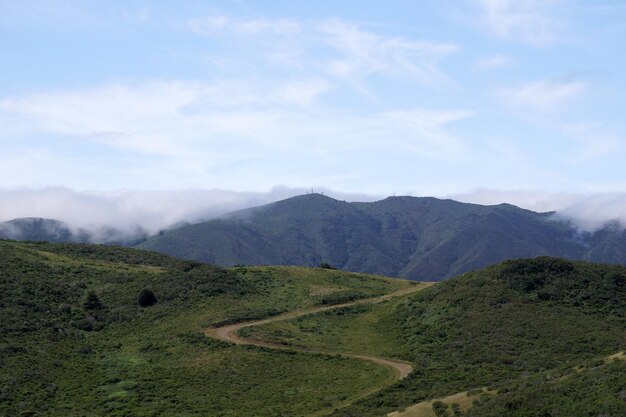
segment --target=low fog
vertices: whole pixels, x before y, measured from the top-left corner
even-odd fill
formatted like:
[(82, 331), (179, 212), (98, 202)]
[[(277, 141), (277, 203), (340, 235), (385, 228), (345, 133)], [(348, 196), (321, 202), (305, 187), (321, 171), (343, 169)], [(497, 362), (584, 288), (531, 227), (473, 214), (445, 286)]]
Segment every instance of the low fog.
[[(154, 234), (183, 223), (194, 223), (215, 218), (232, 211), (265, 204), (312, 191), (302, 188), (289, 188), (280, 186), (265, 192), (243, 192), (214, 189), (210, 190), (164, 191), (124, 190), (109, 192), (76, 191), (65, 188), (23, 189), (0, 189), (0, 221), (29, 217), (54, 219), (66, 223), (75, 233), (86, 230), (92, 234), (90, 241), (104, 242), (124, 236), (128, 238), (142, 234)], [(522, 190), (512, 191), (487, 190), (483, 189), (468, 193), (440, 196), (464, 202), (491, 205), (489, 204), (509, 203), (535, 211), (556, 211), (555, 217), (572, 221), (581, 231), (595, 231), (609, 222), (617, 221), (626, 225), (626, 193), (612, 193), (587, 195), (579, 194), (536, 192)], [(337, 199), (349, 201), (374, 201), (385, 197), (375, 195), (342, 193), (317, 187), (314, 192), (320, 192)], [(119, 233), (112, 233), (108, 228), (118, 229)]]
[(507, 203), (538, 212), (555, 212), (555, 218), (571, 221), (580, 231), (594, 232), (602, 228), (608, 223), (617, 223), (621, 225), (626, 225), (626, 193), (598, 193), (588, 194), (566, 193), (557, 193), (523, 190), (513, 190), (509, 191), (486, 189), (480, 189), (473, 192), (451, 195), (447, 197), (464, 202), (489, 205)]
[[(98, 242), (128, 238), (147, 233), (151, 235), (183, 223), (194, 223), (215, 218), (232, 211), (262, 205), (308, 192), (312, 189), (289, 188), (280, 186), (265, 192), (240, 192), (215, 189), (209, 190), (163, 191), (127, 190), (104, 192), (75, 191), (67, 188), (23, 189), (8, 189), (0, 190), (0, 221), (7, 221), (19, 218), (31, 217), (53, 219), (66, 223), (76, 233), (85, 230), (92, 234), (91, 241)], [(380, 198), (366, 195), (340, 193), (322, 188), (315, 188), (313, 190), (337, 199), (352, 201), (372, 201)], [(117, 228), (122, 234), (112, 233), (107, 228)], [(10, 225), (4, 225), (4, 230), (10, 232)]]

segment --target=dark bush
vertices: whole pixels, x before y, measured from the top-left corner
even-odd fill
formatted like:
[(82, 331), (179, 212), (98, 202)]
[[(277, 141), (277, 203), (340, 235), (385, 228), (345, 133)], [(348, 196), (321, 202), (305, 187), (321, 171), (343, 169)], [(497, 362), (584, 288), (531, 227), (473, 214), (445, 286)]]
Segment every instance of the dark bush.
[(96, 318), (92, 316), (88, 316), (75, 322), (74, 321), (74, 326), (80, 330), (87, 331), (99, 331), (104, 326), (98, 322)]
[(142, 289), (139, 294), (138, 297), (138, 302), (141, 307), (147, 307), (152, 306), (158, 303), (158, 301), (156, 297), (152, 291), (148, 289)]
[(94, 352), (93, 349), (89, 346), (83, 346), (76, 349), (76, 352), (84, 355), (93, 353)]
[(437, 417), (449, 417), (450, 415), (448, 409), (448, 405), (440, 401), (435, 401), (432, 405), (433, 412), (434, 412)]
[(66, 314), (72, 313), (71, 312), (71, 305), (67, 304), (68, 303), (63, 303), (58, 306), (58, 309), (59, 313)]
[(319, 266), (319, 268), (326, 269), (336, 270), (337, 268), (326, 262), (322, 262)]
[(92, 291), (90, 291), (87, 295), (83, 303), (83, 307), (87, 310), (98, 310), (103, 308), (103, 306), (97, 295)]

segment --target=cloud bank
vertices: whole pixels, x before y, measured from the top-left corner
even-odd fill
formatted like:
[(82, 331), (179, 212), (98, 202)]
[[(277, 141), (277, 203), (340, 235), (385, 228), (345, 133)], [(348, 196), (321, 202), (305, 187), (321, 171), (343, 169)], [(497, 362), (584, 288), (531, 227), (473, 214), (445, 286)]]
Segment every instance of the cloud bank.
[[(194, 223), (218, 217), (232, 211), (262, 205), (311, 191), (303, 188), (298, 189), (278, 186), (267, 192), (241, 192), (215, 189), (210, 190), (160, 191), (136, 190), (124, 190), (105, 192), (76, 191), (66, 188), (22, 189), (8, 189), (0, 190), (0, 221), (6, 221), (18, 218), (31, 217), (52, 219), (62, 221), (75, 230), (83, 229), (95, 234), (95, 241), (105, 241), (110, 237), (118, 240), (119, 235), (102, 235), (103, 227), (112, 227), (121, 231), (125, 236), (130, 237), (142, 232), (153, 234), (182, 223)], [(317, 187), (314, 191), (323, 193), (337, 199), (356, 201), (372, 201), (379, 197), (357, 194), (341, 193)]]
[[(120, 238), (120, 234), (103, 233), (104, 227), (112, 227), (119, 230), (122, 236), (132, 238), (141, 233), (155, 234), (162, 230), (186, 223), (195, 223), (217, 217), (236, 210), (262, 205), (308, 192), (312, 189), (278, 186), (266, 192), (242, 192), (216, 189), (175, 191), (123, 190), (104, 192), (76, 191), (66, 188), (22, 189), (0, 189), (0, 221), (8, 221), (16, 218), (33, 217), (47, 218), (62, 221), (75, 230), (84, 229), (94, 234), (93, 241), (100, 242)], [(557, 218), (568, 220), (584, 231), (594, 231), (615, 220), (626, 226), (626, 193), (608, 193), (588, 195), (569, 193), (555, 193), (520, 190), (509, 191), (482, 189), (468, 193), (440, 196), (464, 202), (488, 205), (507, 203), (539, 212), (556, 211)], [(350, 201), (375, 201), (386, 197), (378, 195), (336, 192), (325, 188), (313, 189), (336, 199)]]
[(546, 192), (526, 190), (504, 190), (481, 189), (466, 193), (450, 195), (450, 198), (464, 202), (487, 205), (507, 203), (538, 212), (547, 212), (552, 211), (556, 212), (555, 217), (571, 221), (579, 230), (593, 232), (599, 230), (608, 223), (619, 222), (622, 226), (626, 226), (626, 193), (621, 192), (584, 194), (560, 192)]
[(559, 33), (562, 23), (552, 16), (552, 9), (561, 2), (557, 0), (474, 0), (482, 14), (481, 23), (489, 33), (498, 38), (506, 40), (512, 40), (535, 46), (544, 46), (551, 45), (559, 39)]

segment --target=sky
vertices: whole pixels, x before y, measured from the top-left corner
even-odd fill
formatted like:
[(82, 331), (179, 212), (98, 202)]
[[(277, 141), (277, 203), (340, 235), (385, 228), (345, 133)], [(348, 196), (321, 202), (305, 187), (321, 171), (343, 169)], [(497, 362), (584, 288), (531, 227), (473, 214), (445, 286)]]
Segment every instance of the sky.
[[(33, 212), (32, 195), (120, 196), (136, 193), (161, 197), (202, 190), (213, 190), (211, 195), (283, 195), (285, 190), (326, 189), (340, 196), (433, 195), (491, 204), (504, 200), (534, 209), (566, 210), (597, 195), (603, 198), (578, 211), (597, 213), (598, 201), (611, 201), (610, 216), (626, 216), (626, 48), (626, 3), (622, 0), (418, 0), (272, 1), (66, 1), (0, 0), (0, 219)], [(43, 198), (33, 206), (48, 207)]]

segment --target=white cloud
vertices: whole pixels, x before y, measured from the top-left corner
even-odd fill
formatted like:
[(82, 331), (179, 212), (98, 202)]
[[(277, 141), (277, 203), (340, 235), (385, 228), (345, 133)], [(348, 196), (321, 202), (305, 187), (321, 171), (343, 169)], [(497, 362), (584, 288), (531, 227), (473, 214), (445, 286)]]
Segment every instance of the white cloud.
[(551, 15), (551, 9), (560, 2), (556, 0), (475, 0), (482, 16), (481, 23), (492, 35), (505, 40), (515, 40), (536, 46), (544, 46), (554, 43), (559, 37), (558, 32), (563, 24)]
[(407, 110), (386, 112), (381, 114), (378, 119), (380, 136), (387, 135), (393, 137), (396, 131), (401, 139), (406, 135), (401, 132), (410, 132), (412, 140), (401, 140), (405, 143), (399, 143), (395, 146), (400, 146), (417, 154), (436, 159), (457, 159), (464, 149), (464, 145), (458, 137), (446, 131), (446, 124), (466, 119), (473, 116), (473, 112), (460, 110), (454, 111), (433, 111), (422, 109)]
[(265, 18), (247, 19), (232, 18), (227, 16), (209, 16), (202, 18), (196, 18), (188, 20), (188, 27), (194, 32), (198, 34), (207, 36), (219, 34), (225, 32), (230, 32), (247, 35), (271, 34), (274, 35), (290, 35), (300, 32), (301, 26), (299, 22), (291, 19), (269, 19)]
[(556, 218), (568, 220), (577, 226), (580, 230), (593, 232), (601, 228), (610, 222), (618, 221), (622, 226), (626, 226), (626, 193), (578, 193), (556, 192), (536, 191), (524, 189), (512, 190), (479, 189), (471, 192), (451, 195), (449, 197), (459, 201), (478, 204), (489, 205), (507, 203), (531, 210), (541, 212), (556, 211)]
[(440, 60), (458, 50), (457, 44), (408, 39), (400, 37), (386, 36), (363, 30), (356, 25), (337, 19), (333, 19), (322, 23), (318, 26), (318, 30), (325, 36), (325, 41), (335, 49), (340, 55), (338, 59), (330, 61), (327, 65), (327, 69), (333, 74), (343, 77), (358, 77), (362, 79), (369, 75), (377, 73), (389, 73), (398, 75), (407, 74), (425, 83), (430, 83), (443, 81), (447, 78), (438, 68)]
[(607, 131), (607, 129), (597, 124), (583, 123), (568, 123), (561, 125), (561, 130), (578, 145), (576, 150), (568, 159), (571, 164), (576, 165), (601, 158), (620, 151), (624, 148), (623, 141), (618, 138), (613, 132)]
[(620, 223), (622, 227), (626, 226), (626, 193), (604, 193), (584, 196), (573, 204), (559, 211), (558, 215), (565, 219), (569, 219), (576, 223), (580, 229), (588, 231), (594, 231), (600, 229), (609, 222), (616, 221)]
[(567, 145), (562, 148), (560, 159), (573, 167), (597, 161), (612, 154), (616, 154), (624, 150), (623, 140), (610, 127), (603, 123), (581, 119), (579, 108), (576, 104), (585, 104), (582, 99), (590, 89), (590, 85), (585, 81), (573, 79), (554, 79), (527, 82), (515, 86), (499, 88), (495, 91), (494, 96), (499, 103), (517, 117), (534, 124), (541, 128), (551, 131), (555, 141), (559, 140)]
[[(60, 220), (75, 228), (83, 228), (96, 233), (96, 240), (101, 238), (98, 234), (103, 226), (115, 227), (131, 237), (139, 229), (154, 233), (182, 222), (193, 223), (218, 217), (232, 211), (266, 204), (279, 200), (306, 193), (311, 189), (277, 186), (266, 192), (243, 192), (220, 189), (197, 189), (176, 191), (129, 189), (113, 191), (77, 191), (66, 188), (8, 188), (0, 189), (0, 222), (22, 217), (40, 217)], [(582, 230), (594, 231), (615, 220), (626, 226), (626, 193), (597, 193), (591, 194), (547, 192), (522, 189), (509, 190), (479, 189), (472, 192), (442, 196), (464, 202), (487, 205), (507, 203), (538, 212), (557, 211), (557, 217), (571, 221)], [(349, 201), (375, 201), (387, 197), (383, 195), (344, 193), (316, 187), (314, 191), (323, 193), (333, 198)]]
[(331, 83), (323, 79), (314, 79), (305, 83), (299, 82), (286, 82), (276, 88), (272, 93), (272, 95), (277, 102), (291, 103), (297, 105), (305, 105), (311, 103), (325, 92), (331, 89)]
[(470, 192), (453, 194), (448, 197), (463, 202), (486, 205), (492, 205), (506, 203), (531, 210), (539, 212), (557, 211), (566, 209), (582, 199), (582, 195), (574, 193), (564, 193), (530, 190), (526, 189), (508, 190), (489, 189), (481, 188)]
[(71, 27), (78, 29), (101, 27), (105, 21), (102, 16), (88, 11), (84, 6), (83, 2), (75, 0), (63, 0), (52, 3), (35, 0), (22, 0), (18, 2), (2, 1), (0, 6), (2, 10), (0, 14), (0, 27), (7, 28), (15, 26), (30, 26), (39, 30), (56, 26)]
[[(309, 190), (278, 186), (266, 192), (240, 192), (216, 189), (173, 191), (123, 190), (104, 192), (76, 191), (66, 188), (50, 188), (36, 189), (28, 188), (0, 189), (0, 222), (22, 217), (39, 217), (60, 220), (75, 228), (82, 228), (96, 233), (104, 226), (114, 227), (131, 235), (139, 228), (154, 233), (182, 222), (192, 223), (213, 218), (235, 210), (261, 205), (308, 192)], [(370, 195), (343, 193), (316, 187), (315, 192), (321, 192), (334, 198), (352, 201), (372, 201), (378, 198)]]
[(7, 126), (1, 127), (15, 130), (19, 125), (22, 129), (77, 137), (127, 150), (171, 156), (192, 156), (193, 150), (189, 148), (193, 141), (202, 137), (209, 139), (220, 134), (246, 134), (257, 131), (276, 120), (281, 108), (287, 113), (294, 107), (308, 104), (330, 87), (326, 80), (314, 79), (277, 83), (258, 84), (251, 82), (222, 82), (154, 81), (133, 86), (126, 84), (108, 84), (93, 88), (39, 93), (7, 98), (0, 100), (0, 111)]
[(474, 63), (474, 68), (482, 71), (491, 70), (504, 67), (511, 65), (514, 61), (513, 57), (509, 55), (503, 54), (497, 54), (495, 55), (485, 56), (477, 59)]
[[(400, 154), (410, 153), (436, 160), (453, 158), (462, 154), (463, 142), (446, 128), (449, 123), (470, 117), (473, 113), (463, 110), (435, 110), (416, 108), (382, 112), (355, 110), (338, 111), (321, 103), (319, 98), (333, 86), (323, 78), (304, 80), (288, 80), (264, 83), (225, 81), (214, 82), (158, 81), (134, 85), (117, 83), (86, 89), (44, 92), (0, 99), (0, 131), (6, 131), (14, 149), (46, 150), (49, 157), (44, 165), (31, 165), (27, 158), (12, 162), (16, 172), (30, 172), (36, 180), (27, 184), (41, 186), (59, 184), (84, 188), (99, 170), (106, 170), (110, 186), (119, 187), (129, 183), (139, 187), (150, 181), (147, 172), (156, 181), (181, 188), (208, 183), (237, 188), (247, 187), (263, 189), (290, 179), (300, 178), (304, 184), (316, 183), (325, 171), (321, 164), (302, 155), (343, 155), (352, 165), (361, 163), (352, 159), (352, 152), (386, 150)], [(98, 162), (97, 154), (108, 149), (132, 156), (133, 164), (115, 166), (115, 158), (107, 157), (113, 165)], [(282, 166), (284, 170), (262, 176), (249, 173), (262, 167)], [(6, 185), (25, 184), (9, 174), (2, 182)], [(75, 154), (72, 148), (87, 149), (88, 161)], [(228, 184), (219, 179), (227, 173)], [(5, 153), (0, 160), (13, 159)], [(47, 174), (55, 164), (53, 177)], [(283, 161), (303, 161), (299, 165)], [(34, 143), (25, 138), (39, 138)], [(63, 155), (70, 148), (72, 156)], [(174, 178), (181, 184), (173, 185)]]
[(560, 110), (569, 105), (584, 92), (588, 89), (587, 83), (581, 80), (540, 80), (523, 83), (516, 86), (508, 87), (503, 87), (496, 90), (495, 95), (502, 103), (509, 107), (522, 110), (543, 113), (548, 113)]
[(191, 19), (186, 23), (190, 30), (204, 36), (227, 36), (234, 35), (247, 37), (255, 46), (256, 50), (251, 50), (250, 54), (264, 54), (265, 62), (273, 62), (281, 66), (288, 65), (309, 72), (314, 71), (323, 76), (331, 75), (353, 84), (359, 89), (366, 90), (364, 81), (369, 75), (380, 74), (408, 77), (426, 84), (436, 84), (448, 79), (439, 68), (442, 59), (458, 50), (459, 46), (453, 43), (421, 40), (385, 35), (363, 29), (360, 25), (337, 18), (305, 22), (287, 19), (249, 19), (224, 16), (210, 16), (210, 17)]

